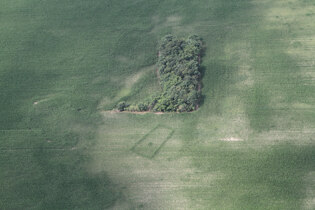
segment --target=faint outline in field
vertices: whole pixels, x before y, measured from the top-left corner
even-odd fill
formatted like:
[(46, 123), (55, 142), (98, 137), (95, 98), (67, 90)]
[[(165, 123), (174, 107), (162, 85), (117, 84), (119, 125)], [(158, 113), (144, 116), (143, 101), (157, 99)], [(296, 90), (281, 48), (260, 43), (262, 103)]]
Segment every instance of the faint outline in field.
[[(174, 130), (168, 127), (160, 125), (157, 125), (135, 143), (133, 147), (130, 150), (136, 154), (141, 156), (145, 158), (152, 159), (156, 156), (166, 143), (172, 136), (174, 132)], [(169, 130), (169, 131), (161, 142), (162, 143), (158, 144), (152, 152), (148, 152), (147, 149), (141, 149), (141, 148), (137, 150), (140, 146), (143, 143), (147, 140), (150, 135), (152, 135), (159, 129)], [(150, 141), (148, 145), (150, 145), (151, 142)], [(163, 138), (162, 136), (161, 138)], [(147, 153), (149, 154), (146, 154)]]

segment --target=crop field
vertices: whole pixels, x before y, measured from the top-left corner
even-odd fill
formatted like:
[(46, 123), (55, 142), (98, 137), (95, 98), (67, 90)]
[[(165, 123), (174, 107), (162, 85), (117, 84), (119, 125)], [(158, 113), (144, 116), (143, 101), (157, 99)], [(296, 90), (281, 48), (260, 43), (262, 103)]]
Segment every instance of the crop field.
[[(0, 0), (0, 209), (243, 209), (315, 209), (315, 2), (311, 0), (148, 0)], [(158, 41), (167, 34), (172, 34), (183, 38), (195, 33), (204, 39), (205, 51), (201, 61), (202, 79), (202, 101), (198, 110), (190, 113), (119, 113), (111, 111), (119, 101), (136, 102), (159, 90), (156, 68)]]
[(158, 127), (153, 128), (149, 133), (145, 135), (137, 142), (135, 144), (131, 149), (133, 151), (137, 154), (144, 157), (149, 158), (151, 159), (155, 157), (159, 151), (163, 148), (164, 144), (171, 138), (173, 131), (168, 128), (164, 128), (160, 126), (156, 126)]

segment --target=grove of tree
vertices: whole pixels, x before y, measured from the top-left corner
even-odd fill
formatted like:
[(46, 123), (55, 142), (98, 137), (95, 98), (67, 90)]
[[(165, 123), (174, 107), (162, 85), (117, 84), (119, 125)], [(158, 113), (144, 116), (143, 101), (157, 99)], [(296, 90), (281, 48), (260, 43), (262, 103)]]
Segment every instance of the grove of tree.
[(172, 35), (167, 35), (161, 39), (159, 47), (159, 55), (157, 67), (162, 92), (156, 96), (152, 96), (140, 103), (129, 105), (124, 102), (120, 102), (117, 107), (119, 111), (146, 111), (148, 110), (164, 112), (187, 112), (195, 110), (198, 106), (201, 94), (200, 87), (200, 55), (202, 48), (202, 39), (196, 35), (190, 36), (186, 39), (180, 39)]

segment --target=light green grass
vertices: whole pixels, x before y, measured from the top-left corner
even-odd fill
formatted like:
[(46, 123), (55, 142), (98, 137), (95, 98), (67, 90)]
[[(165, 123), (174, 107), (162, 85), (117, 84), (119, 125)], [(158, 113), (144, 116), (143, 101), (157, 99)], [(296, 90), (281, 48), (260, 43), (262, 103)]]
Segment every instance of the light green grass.
[[(314, 22), (315, 4), (311, 1), (251, 1), (217, 0), (175, 1), (101, 1), (97, 0), (13, 1), (4, 0), (0, 4), (0, 98), (0, 209), (102, 209), (106, 208), (129, 209), (314, 209), (314, 178), (315, 89), (314, 84), (315, 27)], [(152, 114), (139, 115), (124, 113), (100, 112), (112, 108), (120, 100), (137, 101), (159, 89), (154, 66), (157, 60), (157, 41), (168, 32), (183, 37), (192, 34), (199, 34), (204, 40), (207, 48), (202, 59), (203, 79), (203, 102), (199, 110), (191, 113), (158, 115)], [(130, 149), (158, 125), (165, 126), (174, 132), (153, 159), (144, 158)], [(162, 142), (168, 132), (157, 129), (155, 136), (161, 136), (155, 143)], [(224, 142), (220, 140), (233, 137), (244, 141)]]

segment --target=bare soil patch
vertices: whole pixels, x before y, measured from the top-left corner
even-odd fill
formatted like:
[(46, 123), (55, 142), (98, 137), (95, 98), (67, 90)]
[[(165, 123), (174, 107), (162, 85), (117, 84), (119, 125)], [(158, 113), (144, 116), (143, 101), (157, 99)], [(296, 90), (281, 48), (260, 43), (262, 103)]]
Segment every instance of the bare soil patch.
[(226, 138), (220, 139), (221, 141), (234, 142), (239, 141), (243, 141), (243, 139), (233, 137), (230, 137)]
[(163, 112), (156, 112), (154, 113), (158, 115), (165, 114)]

